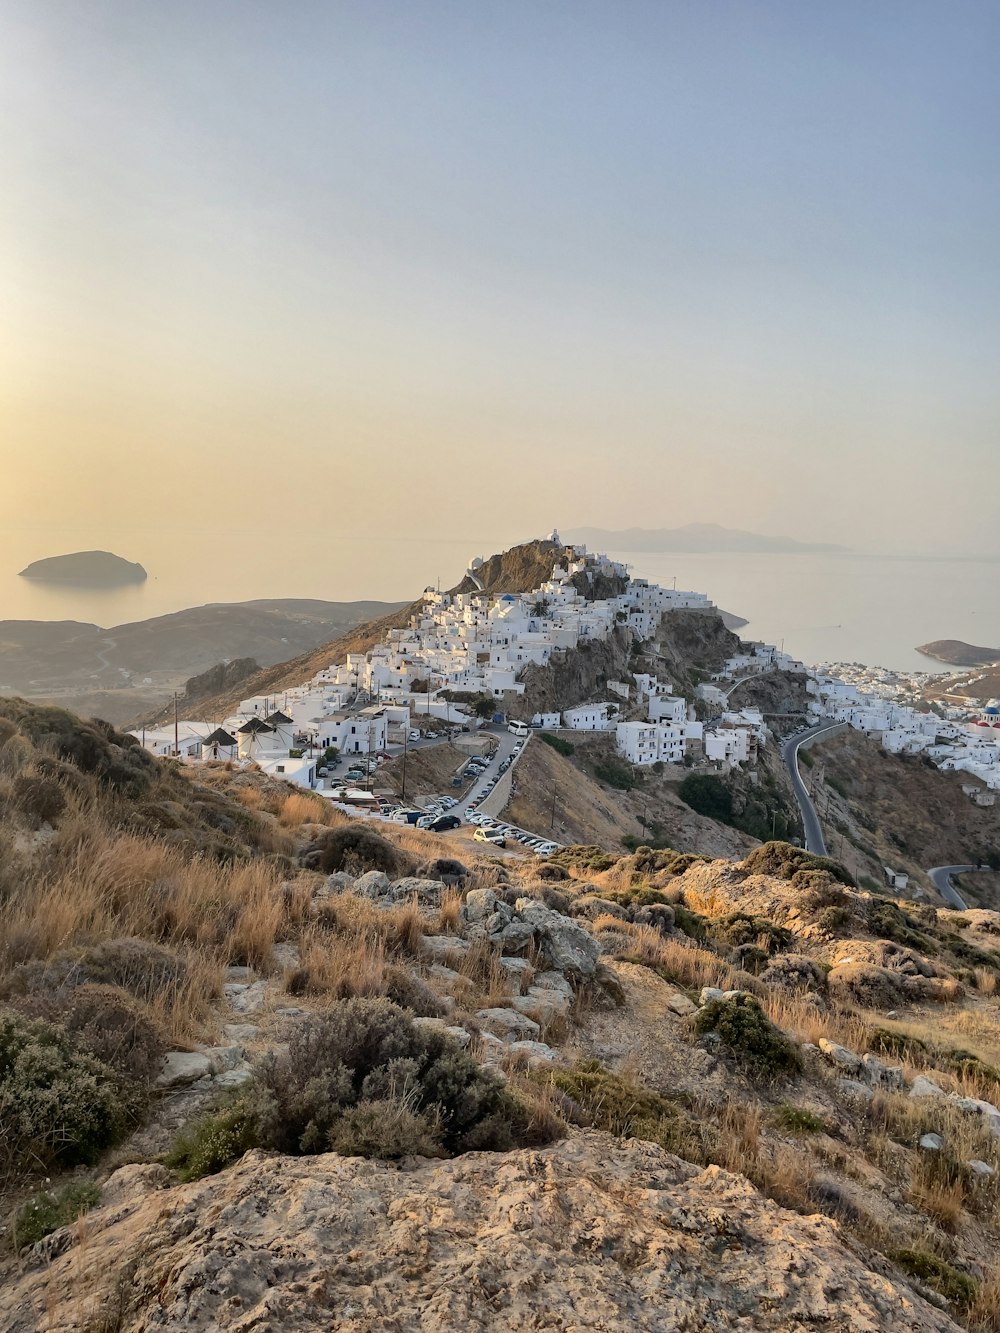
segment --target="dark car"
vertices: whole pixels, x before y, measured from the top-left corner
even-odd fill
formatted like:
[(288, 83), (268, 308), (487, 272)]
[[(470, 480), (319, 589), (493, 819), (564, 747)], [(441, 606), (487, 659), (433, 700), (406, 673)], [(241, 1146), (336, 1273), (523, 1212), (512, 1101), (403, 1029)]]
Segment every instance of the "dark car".
[(439, 817), (430, 823), (428, 827), (430, 831), (438, 832), (442, 832), (450, 830), (460, 826), (461, 820), (458, 816), (447, 814)]

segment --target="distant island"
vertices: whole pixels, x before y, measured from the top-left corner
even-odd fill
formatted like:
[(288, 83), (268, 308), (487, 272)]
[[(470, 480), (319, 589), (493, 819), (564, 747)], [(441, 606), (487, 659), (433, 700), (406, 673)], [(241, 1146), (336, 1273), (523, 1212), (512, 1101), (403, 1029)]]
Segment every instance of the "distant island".
[(842, 545), (827, 543), (808, 543), (781, 536), (770, 536), (728, 528), (712, 523), (692, 523), (679, 528), (669, 529), (630, 528), (622, 530), (610, 530), (598, 528), (583, 528), (568, 530), (567, 539), (595, 549), (626, 552), (711, 553), (739, 552), (744, 553), (796, 553), (843, 552), (850, 549)]
[(145, 582), (148, 573), (141, 564), (128, 561), (112, 553), (100, 550), (79, 552), (37, 560), (19, 572), (18, 576), (37, 581), (95, 588), (109, 588)]
[(919, 646), (916, 651), (935, 660), (951, 665), (962, 667), (986, 666), (1000, 662), (1000, 648), (990, 648), (971, 645), (963, 641), (953, 640), (938, 640)]

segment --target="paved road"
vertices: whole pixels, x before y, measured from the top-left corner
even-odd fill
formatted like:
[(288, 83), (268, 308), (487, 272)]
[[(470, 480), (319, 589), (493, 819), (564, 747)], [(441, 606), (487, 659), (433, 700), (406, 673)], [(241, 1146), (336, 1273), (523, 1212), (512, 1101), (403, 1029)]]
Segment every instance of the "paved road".
[(824, 723), (787, 739), (782, 746), (782, 755), (790, 776), (793, 788), (802, 817), (806, 850), (816, 855), (827, 856), (827, 851), (821, 825), (814, 804), (802, 779), (798, 764), (798, 752), (802, 743), (810, 738), (842, 729), (843, 723)]
[(967, 910), (967, 905), (955, 888), (952, 880), (953, 876), (961, 874), (978, 872), (983, 868), (977, 865), (955, 865), (937, 867), (926, 871), (934, 886), (949, 905), (961, 911)]

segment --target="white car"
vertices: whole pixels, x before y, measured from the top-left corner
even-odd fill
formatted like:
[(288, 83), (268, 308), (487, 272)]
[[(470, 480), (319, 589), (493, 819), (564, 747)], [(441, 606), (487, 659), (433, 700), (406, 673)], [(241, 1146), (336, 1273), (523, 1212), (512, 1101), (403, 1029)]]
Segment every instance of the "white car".
[(506, 840), (502, 834), (491, 829), (480, 827), (476, 830), (473, 836), (474, 840), (502, 847), (506, 846)]

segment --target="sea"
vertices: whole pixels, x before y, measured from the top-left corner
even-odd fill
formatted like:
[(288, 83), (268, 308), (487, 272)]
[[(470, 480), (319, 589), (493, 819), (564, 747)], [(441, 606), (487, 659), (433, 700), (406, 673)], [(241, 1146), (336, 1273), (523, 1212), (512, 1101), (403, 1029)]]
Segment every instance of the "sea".
[[(207, 516), (203, 526), (179, 529), (168, 522), (102, 532), (25, 528), (0, 532), (0, 619), (75, 620), (109, 627), (208, 603), (271, 598), (315, 598), (332, 601), (412, 599), (428, 586), (452, 587), (461, 578), (471, 555), (496, 549), (471, 536), (404, 539), (374, 528), (362, 537), (348, 537), (306, 521), (229, 530)], [(808, 664), (846, 660), (903, 671), (943, 671), (947, 668), (915, 652), (917, 644), (948, 637), (988, 646), (1000, 646), (1000, 562), (993, 560), (878, 556), (855, 553), (737, 554), (611, 553), (629, 565), (635, 577), (707, 593), (719, 607), (747, 619), (741, 635), (781, 645)], [(43, 557), (98, 547), (143, 564), (150, 575), (145, 583), (109, 591), (46, 585), (18, 577), (18, 569)]]

